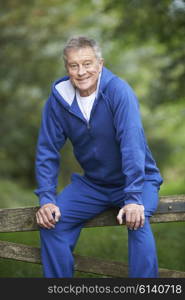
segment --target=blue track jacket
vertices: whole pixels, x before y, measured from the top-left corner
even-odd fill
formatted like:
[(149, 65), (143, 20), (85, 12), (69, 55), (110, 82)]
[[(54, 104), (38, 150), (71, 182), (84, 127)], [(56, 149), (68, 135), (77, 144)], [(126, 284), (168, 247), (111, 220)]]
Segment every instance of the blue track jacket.
[(154, 180), (160, 186), (163, 180), (153, 158), (145, 137), (139, 110), (139, 103), (132, 89), (127, 82), (114, 75), (111, 71), (103, 67), (97, 95), (92, 108), (89, 122), (88, 123), (79, 109), (75, 95), (71, 105), (63, 98), (55, 86), (61, 82), (69, 80), (68, 76), (61, 78), (53, 83), (50, 95), (44, 106), (36, 151), (35, 170), (38, 187), (34, 192), (39, 198), (41, 206), (47, 203), (56, 203), (56, 194), (61, 155), (60, 151), (68, 137), (71, 142), (74, 150), (74, 155), (84, 171), (84, 176), (93, 182), (99, 185), (110, 186), (123, 186), (123, 195), (125, 204), (131, 203), (142, 204), (142, 191), (144, 180)]

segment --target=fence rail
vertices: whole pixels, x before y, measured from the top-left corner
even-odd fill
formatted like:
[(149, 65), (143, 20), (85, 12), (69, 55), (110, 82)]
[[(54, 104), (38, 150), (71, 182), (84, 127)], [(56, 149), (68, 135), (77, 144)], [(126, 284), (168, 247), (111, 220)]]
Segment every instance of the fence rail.
[[(39, 229), (36, 221), (35, 214), (39, 207), (20, 207), (22, 208), (0, 209), (0, 232), (13, 232), (34, 231)], [(127, 277), (128, 275), (127, 271), (128, 267), (127, 264), (121, 262), (101, 259), (78, 255), (74, 255), (75, 261), (75, 270), (78, 271), (103, 275), (113, 277)], [(157, 211), (151, 218), (151, 223), (176, 222), (185, 222), (185, 195), (174, 195), (172, 196), (164, 196), (160, 197), (160, 202)], [(22, 261), (36, 263), (41, 263), (40, 256), (40, 248), (4, 241), (0, 241), (0, 258), (12, 259)], [(116, 220), (116, 216), (118, 212), (118, 209), (112, 208), (88, 221), (85, 226), (85, 228), (107, 226), (120, 226)], [(160, 277), (172, 277), (185, 278), (185, 272), (160, 268), (159, 271)]]

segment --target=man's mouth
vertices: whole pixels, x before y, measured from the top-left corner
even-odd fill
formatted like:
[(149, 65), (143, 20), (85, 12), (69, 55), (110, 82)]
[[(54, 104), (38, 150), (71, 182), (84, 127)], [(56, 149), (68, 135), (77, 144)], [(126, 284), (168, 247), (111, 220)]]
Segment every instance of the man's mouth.
[(90, 78), (88, 77), (89, 78), (78, 79), (79, 82), (83, 82), (88, 80)]

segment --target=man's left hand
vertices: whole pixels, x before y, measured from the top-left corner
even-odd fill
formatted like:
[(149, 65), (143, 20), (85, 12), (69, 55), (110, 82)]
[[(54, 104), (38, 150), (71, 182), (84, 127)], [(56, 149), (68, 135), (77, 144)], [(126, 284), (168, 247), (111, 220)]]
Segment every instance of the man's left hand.
[(123, 217), (125, 217), (125, 222), (127, 227), (132, 230), (136, 230), (140, 227), (143, 227), (144, 225), (145, 218), (144, 213), (144, 207), (145, 206), (136, 204), (132, 203), (134, 204), (128, 204), (121, 208), (117, 216), (117, 221), (118, 219), (119, 224), (123, 224)]

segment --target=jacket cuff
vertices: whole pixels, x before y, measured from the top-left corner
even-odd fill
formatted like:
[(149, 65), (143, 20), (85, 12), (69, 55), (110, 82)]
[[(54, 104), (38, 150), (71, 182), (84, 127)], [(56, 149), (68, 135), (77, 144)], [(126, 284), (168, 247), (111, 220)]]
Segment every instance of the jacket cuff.
[(48, 203), (51, 203), (56, 205), (56, 195), (54, 193), (50, 192), (42, 192), (44, 193), (40, 193), (39, 196), (39, 202), (40, 206), (42, 206)]
[(126, 193), (125, 196), (124, 201), (124, 205), (130, 204), (134, 204), (143, 205), (142, 198), (142, 192), (137, 192), (133, 193)]

